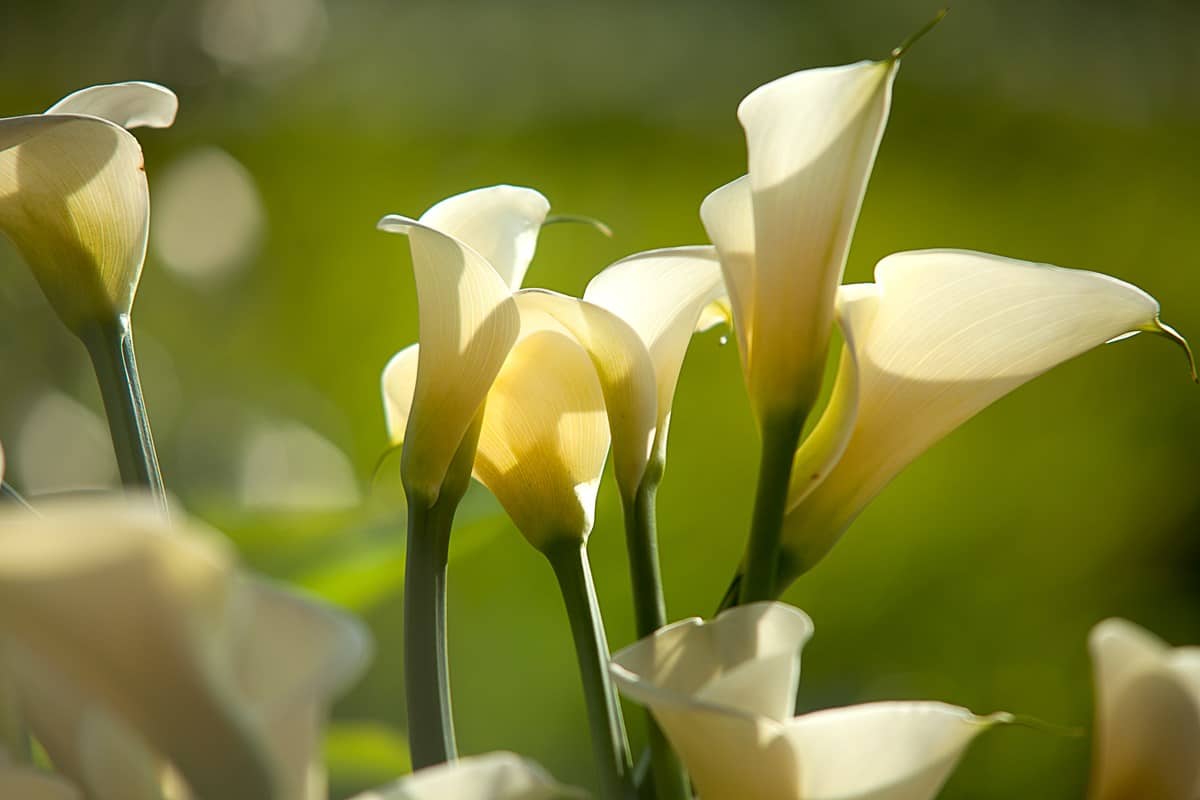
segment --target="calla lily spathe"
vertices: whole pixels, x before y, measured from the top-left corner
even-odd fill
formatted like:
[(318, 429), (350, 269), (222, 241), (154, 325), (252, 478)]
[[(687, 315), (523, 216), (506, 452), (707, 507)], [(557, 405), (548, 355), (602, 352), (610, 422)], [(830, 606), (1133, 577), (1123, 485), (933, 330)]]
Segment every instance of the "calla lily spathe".
[(1109, 619), (1094, 627), (1089, 642), (1094, 667), (1096, 703), (1090, 800), (1193, 800), (1200, 795), (1200, 647), (1173, 648), (1145, 630), (1122, 619)]
[(0, 119), (0, 228), (21, 252), (53, 308), (68, 327), (77, 333), (90, 323), (110, 321), (130, 313), (146, 250), (149, 214), (148, 191), (140, 146), (126, 128), (170, 126), (174, 119), (178, 101), (169, 89), (150, 83), (134, 82), (89, 87), (63, 98), (44, 113)]
[(1143, 290), (1110, 276), (959, 250), (929, 250), (894, 254), (883, 259), (875, 270), (876, 283), (842, 286), (838, 315), (847, 340), (831, 401), (821, 420), (796, 455), (783, 534), (780, 590), (824, 556), (859, 512), (898, 472), (953, 429), (1007, 393), (1053, 367), (1103, 343), (1141, 331), (1159, 332), (1187, 346), (1177, 334), (1158, 320), (1159, 304)]
[(759, 87), (742, 101), (737, 114), (747, 136), (748, 174), (713, 192), (701, 206), (701, 218), (718, 252), (728, 290), (748, 391), (760, 424), (774, 420), (790, 420), (808, 413), (818, 394), (833, 323), (835, 298), (866, 187), (887, 120), (898, 57), (883, 61), (800, 71)]
[(546, 771), (533, 761), (508, 752), (495, 752), (461, 759), (455, 762), (424, 769), (402, 779), (391, 785), (357, 796), (353, 800), (474, 800), (580, 800), (588, 796), (583, 791), (557, 783)]
[(726, 611), (708, 623), (695, 618), (670, 625), (613, 656), (612, 675), (622, 693), (651, 710), (690, 772), (702, 800), (922, 800), (935, 796), (974, 737), (1007, 716), (979, 717), (960, 707), (933, 702), (886, 702), (836, 708), (793, 717), (800, 668), (800, 650), (813, 633), (812, 623), (802, 611), (779, 603), (752, 603)]
[[(540, 193), (524, 187), (494, 186), (467, 192), (441, 201), (416, 220), (398, 215), (385, 216), (377, 226), (382, 230), (409, 236), (418, 299), (420, 348), (403, 349), (384, 372), (385, 399), (388, 395), (388, 371), (414, 374), (410, 400), (406, 405), (402, 473), (407, 491), (417, 492), (428, 505), (436, 501), (450, 464), (483, 403), (487, 392), (520, 331), (519, 313), (512, 298), (531, 260), (539, 231), (550, 205)], [(387, 405), (390, 425), (395, 438), (396, 413)]]
[(59, 768), (98, 800), (152, 797), (161, 761), (173, 765), (199, 798), (307, 800), (324, 796), (319, 734), (329, 699), (360, 673), (369, 653), (369, 639), (359, 623), (331, 609), (240, 573), (228, 547), (212, 532), (193, 522), (167, 523), (152, 504), (105, 500), (41, 504), (38, 516), (21, 509), (0, 512), (0, 623), (5, 665), (22, 700), (30, 726)]

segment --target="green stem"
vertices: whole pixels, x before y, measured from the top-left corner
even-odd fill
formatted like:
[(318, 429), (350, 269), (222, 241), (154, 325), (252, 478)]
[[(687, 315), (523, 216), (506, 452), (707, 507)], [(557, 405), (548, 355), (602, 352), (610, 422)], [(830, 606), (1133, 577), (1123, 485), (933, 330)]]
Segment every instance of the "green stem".
[(449, 684), (446, 627), (446, 584), (449, 541), (454, 509), (448, 511), (438, 503), (430, 505), (410, 496), (404, 593), (404, 661), (409, 739), (413, 769), (439, 764), (457, 758)]
[(138, 373), (129, 316), (121, 315), (110, 322), (92, 325), (81, 330), (80, 337), (88, 350), (97, 376), (106, 412), (122, 482), (127, 486), (149, 489), (165, 511), (166, 498)]
[[(656, 525), (656, 497), (663, 468), (652, 463), (633, 498), (624, 500), (626, 538), (638, 638), (649, 636), (666, 624), (666, 609), (660, 569)], [(647, 710), (646, 717), (648, 743), (651, 755), (655, 795), (658, 800), (688, 800), (690, 787), (683, 766), (651, 714)]]
[(600, 774), (601, 796), (605, 800), (628, 800), (634, 796), (631, 775), (631, 762), (621, 710), (615, 694), (609, 673), (610, 656), (584, 544), (577, 541), (565, 541), (548, 547), (545, 552), (559, 584), (569, 620), (580, 669), (594, 752)]
[(778, 572), (782, 526), (786, 508), (793, 462), (803, 424), (803, 416), (797, 415), (774, 420), (764, 420), (761, 460), (749, 542), (747, 546), (745, 572), (741, 582), (739, 602), (743, 604), (757, 601), (774, 599), (776, 595), (774, 589)]

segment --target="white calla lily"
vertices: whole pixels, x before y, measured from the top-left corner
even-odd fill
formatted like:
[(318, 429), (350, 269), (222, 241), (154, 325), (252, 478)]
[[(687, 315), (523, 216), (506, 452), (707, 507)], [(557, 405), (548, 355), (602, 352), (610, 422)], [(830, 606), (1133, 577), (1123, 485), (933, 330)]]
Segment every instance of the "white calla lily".
[(494, 752), (420, 770), (390, 785), (357, 796), (352, 800), (443, 800), (450, 797), (456, 800), (566, 800), (586, 798), (586, 792), (558, 783), (541, 766), (530, 760), (509, 752)]
[(1158, 320), (1159, 303), (1141, 289), (1106, 275), (958, 250), (900, 252), (881, 260), (875, 271), (876, 283), (843, 287), (840, 316), (847, 343), (831, 402), (812, 434), (796, 453), (782, 543), (781, 592), (789, 581), (819, 562), (866, 504), (903, 468), (953, 429), (1010, 391), (1055, 366), (1105, 342), (1139, 331), (1155, 331), (1183, 341)]
[(21, 252), (57, 314), (77, 334), (90, 323), (107, 322), (130, 313), (146, 250), (149, 210), (148, 192), (140, 145), (124, 128), (145, 125), (163, 128), (173, 122), (177, 101), (169, 90), (151, 83), (130, 83), (90, 87), (63, 98), (45, 113), (0, 119), (0, 228)]
[[(145, 764), (144, 747), (176, 768), (199, 797), (305, 800), (324, 795), (319, 770), (313, 770), (319, 728), (328, 700), (362, 669), (370, 643), (359, 623), (319, 605), (239, 574), (230, 550), (212, 532), (193, 522), (167, 523), (152, 505), (106, 500), (42, 505), (40, 517), (12, 510), (0, 515), (0, 632), (26, 655), (17, 659), (13, 679), (29, 708), (34, 732), (96, 797), (121, 797), (121, 775), (113, 763)], [(55, 685), (86, 702), (48, 702)], [(129, 783), (123, 796), (139, 797)]]
[(749, 158), (748, 175), (714, 191), (701, 206), (701, 218), (719, 253), (729, 291), (748, 390), (760, 424), (805, 415), (818, 394), (834, 315), (834, 302), (867, 183), (887, 120), (893, 81), (900, 61), (895, 59), (800, 71), (759, 87), (742, 101), (737, 114), (746, 134)]
[(612, 676), (623, 693), (650, 709), (689, 770), (703, 800), (922, 800), (935, 796), (974, 737), (1007, 716), (979, 717), (962, 708), (934, 702), (871, 703), (792, 716), (800, 667), (800, 649), (812, 634), (812, 623), (803, 612), (780, 603), (754, 603), (727, 610), (709, 623), (693, 618), (668, 626), (613, 656)]
[(1192, 800), (1200, 795), (1200, 647), (1173, 648), (1140, 627), (1121, 619), (1109, 619), (1094, 627), (1089, 642), (1095, 673), (1096, 711), (1090, 800), (1132, 800), (1149, 797), (1158, 800)]

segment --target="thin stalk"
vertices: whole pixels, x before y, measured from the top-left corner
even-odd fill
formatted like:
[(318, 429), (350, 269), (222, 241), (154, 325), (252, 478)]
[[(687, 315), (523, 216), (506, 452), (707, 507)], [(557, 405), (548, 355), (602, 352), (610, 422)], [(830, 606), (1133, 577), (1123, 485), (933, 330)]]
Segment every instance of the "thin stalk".
[(741, 582), (739, 600), (740, 604), (773, 599), (780, 555), (780, 541), (794, 457), (803, 425), (803, 416), (764, 421), (761, 459), (750, 536), (747, 547), (744, 576)]
[(448, 512), (437, 503), (430, 505), (415, 497), (409, 497), (404, 596), (404, 661), (409, 739), (413, 769), (417, 769), (442, 763), (457, 758), (449, 682), (446, 628), (446, 588), (448, 553), (453, 510)]
[(601, 797), (605, 800), (629, 800), (635, 796), (631, 773), (632, 765), (622, 716), (609, 673), (610, 654), (592, 579), (585, 546), (580, 542), (566, 541), (548, 548), (544, 552), (557, 578), (568, 616), (580, 669), (594, 753), (600, 775)]
[[(624, 501), (626, 538), (638, 639), (648, 636), (666, 624), (666, 609), (659, 562), (656, 519), (656, 498), (662, 471), (661, 464), (651, 464), (633, 499)], [(647, 736), (651, 757), (654, 793), (657, 800), (688, 800), (689, 786), (683, 766), (650, 712), (646, 711)]]
[(127, 486), (144, 488), (150, 491), (165, 511), (166, 507), (165, 491), (153, 442), (150, 424), (141, 389), (129, 317), (121, 315), (110, 322), (95, 324), (80, 331), (80, 337), (89, 352), (100, 387), (122, 482)]
[(0, 501), (5, 502), (11, 502), (22, 507), (31, 512), (36, 511), (21, 494), (10, 484), (6, 482), (0, 481)]

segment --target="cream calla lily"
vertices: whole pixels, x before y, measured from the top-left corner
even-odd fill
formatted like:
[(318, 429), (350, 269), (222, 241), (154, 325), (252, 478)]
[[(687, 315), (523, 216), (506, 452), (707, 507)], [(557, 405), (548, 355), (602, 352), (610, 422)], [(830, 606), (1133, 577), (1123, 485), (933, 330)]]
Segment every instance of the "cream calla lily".
[(1051, 368), (1105, 342), (1139, 331), (1158, 331), (1183, 341), (1158, 321), (1159, 304), (1141, 289), (1103, 274), (1061, 268), (968, 251), (934, 250), (894, 254), (882, 260), (875, 270), (876, 283), (842, 287), (840, 318), (847, 342), (832, 401), (813, 432), (796, 454), (783, 537), (782, 588), (823, 557), (866, 504), (906, 465), (956, 427), (1005, 394)]
[(68, 96), (42, 114), (0, 119), (0, 227), (26, 259), (52, 306), (68, 327), (77, 332), (92, 322), (108, 322), (130, 312), (145, 254), (148, 230), (149, 202), (141, 148), (125, 127), (170, 125), (178, 105), (173, 93), (163, 87), (143, 82), (90, 87)]
[(812, 623), (802, 611), (779, 603), (751, 603), (724, 612), (709, 623), (693, 618), (668, 626), (613, 656), (612, 674), (621, 692), (650, 709), (693, 777), (699, 796), (705, 800), (916, 800), (934, 797), (973, 738), (1006, 716), (979, 717), (962, 708), (934, 702), (872, 703), (793, 716), (801, 648), (812, 634)]
[(385, 216), (377, 226), (382, 230), (409, 236), (418, 298), (420, 351), (410, 412), (406, 419), (402, 473), (408, 490), (418, 492), (429, 505), (436, 501), (449, 466), (520, 329), (519, 314), (510, 294), (523, 277), (549, 206), (544, 197), (532, 189), (497, 185), (441, 200), (418, 220), (396, 215)]
[(444, 800), (449, 797), (458, 800), (566, 800), (586, 798), (586, 792), (560, 784), (535, 762), (508, 752), (495, 752), (462, 759), (455, 762), (421, 770), (390, 785), (357, 796), (352, 800)]
[[(239, 573), (230, 550), (212, 532), (195, 523), (166, 523), (153, 505), (102, 501), (42, 505), (40, 517), (13, 510), (0, 515), (0, 631), (19, 651), (13, 676), (37, 736), (95, 797), (120, 797), (111, 765), (118, 753), (128, 763), (144, 763), (144, 746), (178, 769), (198, 797), (310, 800), (325, 792), (315, 758), (318, 731), (328, 699), (360, 671), (370, 649), (364, 630), (350, 618)], [(56, 684), (68, 695), (87, 699), (83, 702), (50, 703)]]
[(761, 86), (743, 100), (737, 114), (747, 136), (749, 174), (717, 190), (702, 203), (701, 216), (710, 238), (719, 252), (730, 297), (748, 389), (760, 422), (805, 415), (818, 394), (833, 321), (835, 299), (866, 186), (886, 123), (899, 59), (801, 71)]
[(1172, 648), (1142, 628), (1123, 620), (1110, 618), (1093, 628), (1089, 643), (1094, 666), (1096, 690), (1096, 713), (1091, 784), (1088, 797), (1092, 800), (1192, 800), (1200, 795), (1200, 647)]

